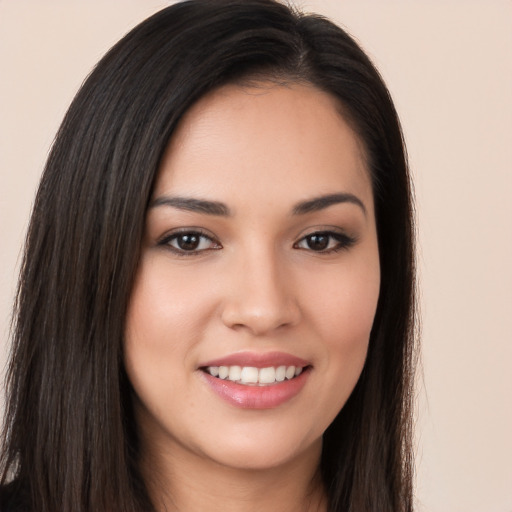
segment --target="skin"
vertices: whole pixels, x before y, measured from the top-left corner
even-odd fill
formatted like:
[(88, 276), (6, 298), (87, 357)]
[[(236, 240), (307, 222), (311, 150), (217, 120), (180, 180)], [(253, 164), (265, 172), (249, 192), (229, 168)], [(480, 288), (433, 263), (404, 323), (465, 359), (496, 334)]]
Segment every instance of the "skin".
[[(139, 266), (127, 316), (124, 362), (134, 389), (135, 410), (142, 443), (143, 469), (154, 501), (161, 510), (214, 511), (298, 511), (327, 510), (318, 471), (323, 433), (351, 394), (364, 364), (379, 292), (380, 272), (372, 190), (361, 144), (341, 115), (336, 99), (312, 86), (296, 84), (285, 86), (261, 83), (257, 86), (227, 85), (201, 99), (186, 114), (172, 138), (163, 160), (148, 213)], [(305, 359), (310, 365), (306, 382), (298, 394), (278, 407), (256, 410), (237, 407), (214, 394), (199, 366), (207, 361), (244, 351), (259, 354), (278, 350)], [(213, 215), (165, 204), (166, 198), (177, 196), (219, 202), (229, 209), (230, 215)], [(305, 213), (293, 213), (298, 203), (329, 194), (349, 194), (356, 200), (339, 202)], [(184, 251), (175, 230), (198, 231), (204, 235), (196, 249)], [(326, 249), (312, 243), (311, 233), (328, 232)]]

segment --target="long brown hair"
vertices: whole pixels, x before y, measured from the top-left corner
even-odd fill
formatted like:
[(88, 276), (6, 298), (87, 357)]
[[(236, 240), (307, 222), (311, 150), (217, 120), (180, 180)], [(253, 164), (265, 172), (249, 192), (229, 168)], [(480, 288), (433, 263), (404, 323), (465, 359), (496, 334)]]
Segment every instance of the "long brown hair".
[(353, 394), (325, 434), (321, 465), (331, 512), (412, 512), (412, 393), (414, 358), (414, 265), (412, 200), (405, 150), (399, 121), (385, 85), (367, 56), (346, 32), (320, 16), (301, 14), (273, 0), (191, 0), (166, 8), (140, 24), (108, 52), (82, 86), (63, 121), (42, 176), (28, 232), (15, 309), (12, 349), (7, 384), (8, 394), (0, 466), (0, 505), (16, 511), (65, 512), (149, 511), (153, 509), (138, 468), (138, 441), (132, 411), (130, 386), (123, 369), (122, 357), (125, 314), (137, 264), (146, 210), (161, 157), (180, 118), (197, 99), (222, 84), (258, 77), (310, 83), (339, 99), (343, 114), (363, 142), (374, 190), (381, 270), (381, 291), (365, 367)]

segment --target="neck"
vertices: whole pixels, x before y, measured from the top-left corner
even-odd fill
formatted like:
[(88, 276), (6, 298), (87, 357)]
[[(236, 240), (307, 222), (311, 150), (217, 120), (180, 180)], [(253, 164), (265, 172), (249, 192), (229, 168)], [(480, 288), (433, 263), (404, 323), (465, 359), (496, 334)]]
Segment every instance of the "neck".
[(325, 493), (319, 473), (321, 443), (290, 461), (271, 468), (255, 469), (226, 467), (214, 461), (185, 452), (174, 446), (172, 455), (161, 451), (150, 455), (147, 451), (142, 467), (150, 495), (158, 512), (205, 512), (258, 512), (262, 510), (269, 512), (327, 512)]

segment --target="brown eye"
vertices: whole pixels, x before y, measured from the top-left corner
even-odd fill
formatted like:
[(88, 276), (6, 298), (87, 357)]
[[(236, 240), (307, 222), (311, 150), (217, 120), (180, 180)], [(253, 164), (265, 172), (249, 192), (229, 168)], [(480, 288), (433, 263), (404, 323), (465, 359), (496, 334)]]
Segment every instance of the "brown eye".
[(174, 252), (180, 255), (194, 255), (209, 250), (216, 249), (220, 249), (221, 245), (211, 237), (199, 231), (183, 231), (177, 233), (171, 234), (167, 236), (159, 242), (159, 245), (167, 247)]
[(325, 250), (329, 246), (330, 236), (326, 234), (321, 233), (319, 234), (314, 234), (309, 236), (305, 238), (308, 248), (314, 251), (321, 251)]
[(179, 235), (175, 238), (175, 242), (178, 248), (185, 251), (191, 251), (195, 250), (199, 247), (201, 240), (201, 236), (196, 234), (182, 234), (184, 235)]
[(355, 239), (344, 234), (330, 231), (315, 232), (306, 236), (294, 245), (295, 248), (308, 250), (321, 253), (328, 253), (350, 248), (356, 241)]

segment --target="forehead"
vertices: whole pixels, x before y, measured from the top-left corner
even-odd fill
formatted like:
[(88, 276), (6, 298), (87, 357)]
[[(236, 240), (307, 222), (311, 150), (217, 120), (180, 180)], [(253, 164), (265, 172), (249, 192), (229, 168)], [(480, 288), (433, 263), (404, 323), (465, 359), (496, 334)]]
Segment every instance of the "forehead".
[(332, 192), (335, 188), (367, 197), (371, 187), (362, 145), (354, 132), (342, 117), (339, 103), (330, 95), (312, 86), (295, 84), (284, 86), (264, 83), (257, 86), (226, 85), (202, 98), (183, 117), (170, 142), (163, 159), (154, 194), (165, 193), (212, 195), (235, 194), (240, 200), (257, 195), (272, 196), (272, 190), (277, 189), (283, 194), (295, 199)]

